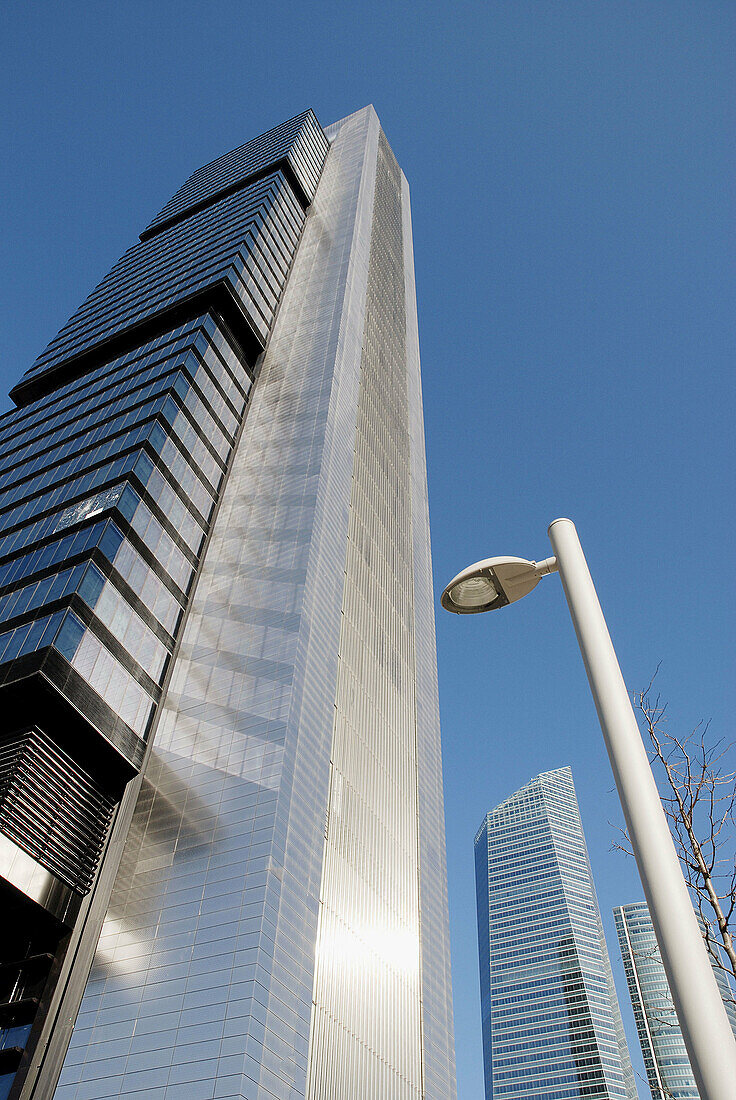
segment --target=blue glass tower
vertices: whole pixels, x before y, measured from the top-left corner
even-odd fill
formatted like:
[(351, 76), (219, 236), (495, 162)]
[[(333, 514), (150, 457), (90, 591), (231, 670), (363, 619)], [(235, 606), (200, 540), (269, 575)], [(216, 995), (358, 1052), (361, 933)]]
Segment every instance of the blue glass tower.
[(636, 1100), (636, 1090), (617, 1000), (570, 768), (564, 768), (541, 774), (486, 815), (475, 839), (477, 907), (486, 1100)]
[(436, 673), (425, 468), (408, 187), (371, 107), (323, 131), (310, 110), (196, 171), (68, 322), (11, 393), (19, 407), (0, 420), (0, 692), (5, 720), (0, 737), (0, 897), (9, 927), (0, 951), (0, 1097), (68, 1100), (335, 1097), (364, 1095), (419, 1100), (455, 1095)]
[[(677, 1017), (648, 908), (643, 901), (615, 908), (614, 916), (625, 972), (648, 1080), (653, 1100), (701, 1100), (692, 1071)], [(724, 971), (714, 965), (714, 972), (733, 1031), (736, 1036), (736, 1002)]]

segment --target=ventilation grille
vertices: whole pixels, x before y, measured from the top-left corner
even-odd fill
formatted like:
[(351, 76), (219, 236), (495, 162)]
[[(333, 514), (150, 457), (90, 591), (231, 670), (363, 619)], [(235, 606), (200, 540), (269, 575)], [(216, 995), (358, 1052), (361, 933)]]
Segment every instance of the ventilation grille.
[(0, 740), (0, 831), (40, 864), (81, 894), (88, 892), (92, 883), (107, 830), (115, 804), (73, 758), (55, 744), (48, 735), (36, 729), (8, 734)]

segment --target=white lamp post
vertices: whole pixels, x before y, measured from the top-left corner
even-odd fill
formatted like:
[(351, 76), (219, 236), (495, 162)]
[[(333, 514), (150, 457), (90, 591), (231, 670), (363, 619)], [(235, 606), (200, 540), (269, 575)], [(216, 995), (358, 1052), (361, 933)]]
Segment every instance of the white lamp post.
[(538, 563), (511, 557), (485, 559), (465, 569), (448, 584), (441, 598), (443, 608), (458, 614), (477, 613), (505, 606), (530, 592), (545, 574), (559, 571), (611, 763), (632, 846), (691, 1065), (702, 1100), (736, 1100), (736, 1046), (695, 915), (628, 694), (574, 524), (568, 519), (557, 519), (547, 529), (556, 556)]

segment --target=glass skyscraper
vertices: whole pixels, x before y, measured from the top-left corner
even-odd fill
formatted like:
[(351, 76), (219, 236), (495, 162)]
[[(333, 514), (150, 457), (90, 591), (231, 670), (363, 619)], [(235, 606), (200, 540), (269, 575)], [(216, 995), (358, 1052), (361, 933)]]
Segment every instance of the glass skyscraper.
[(636, 1100), (637, 1095), (608, 956), (571, 771), (568, 767), (541, 774), (487, 814), (475, 838), (476, 881), (482, 1018), (486, 1100)]
[(194, 172), (11, 391), (18, 408), (0, 420), (0, 687), (5, 718), (0, 741), (0, 900), (7, 930), (0, 945), (0, 1097), (25, 1100), (272, 1098), (446, 1100), (455, 1096), (441, 770), (425, 460), (408, 187), (371, 107), (323, 130), (310, 110)]
[[(667, 979), (648, 908), (644, 901), (615, 908), (614, 915), (625, 972), (648, 1080), (653, 1100), (700, 1100), (700, 1094), (696, 1085), (675, 1011)], [(714, 965), (714, 972), (733, 1031), (736, 1036), (736, 1002), (725, 973)]]

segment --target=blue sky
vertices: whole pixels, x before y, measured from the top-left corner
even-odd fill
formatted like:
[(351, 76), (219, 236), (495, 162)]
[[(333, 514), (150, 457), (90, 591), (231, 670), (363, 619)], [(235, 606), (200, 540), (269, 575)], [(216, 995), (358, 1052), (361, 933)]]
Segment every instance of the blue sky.
[[(731, 3), (672, 0), (515, 0), (451, 4), (248, 3), (180, 0), (66, 3), (5, 0), (0, 55), (3, 90), (1, 388), (6, 392), (84, 297), (192, 169), (311, 105), (325, 125), (372, 101), (412, 188), (436, 588), (467, 563), (494, 554), (548, 557), (547, 524), (559, 514), (575, 518), (630, 688), (643, 686), (661, 660), (660, 689), (670, 701), (671, 723), (682, 730), (709, 716), (717, 733), (729, 736), (734, 705), (733, 649), (734, 187), (736, 12)], [(481, 1100), (482, 1084), (472, 859), (472, 838), (484, 812), (541, 770), (572, 765), (613, 960), (621, 977), (610, 907), (642, 897), (633, 862), (610, 850), (621, 814), (558, 579), (550, 576), (531, 597), (500, 615), (460, 619), (437, 613), (460, 1100)], [(619, 987), (636, 1066), (642, 1068), (624, 984)]]

